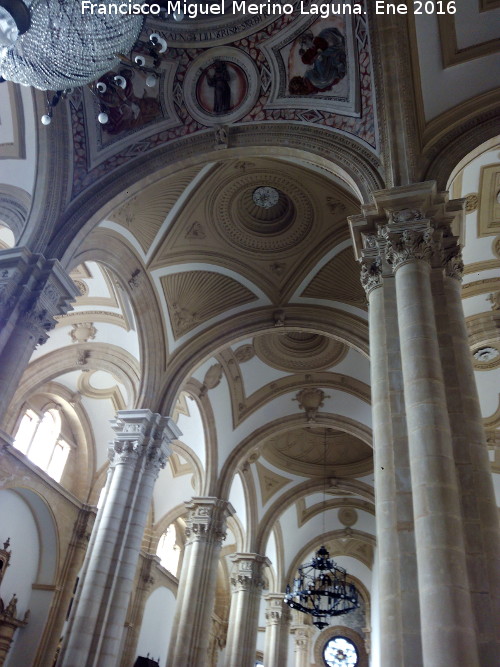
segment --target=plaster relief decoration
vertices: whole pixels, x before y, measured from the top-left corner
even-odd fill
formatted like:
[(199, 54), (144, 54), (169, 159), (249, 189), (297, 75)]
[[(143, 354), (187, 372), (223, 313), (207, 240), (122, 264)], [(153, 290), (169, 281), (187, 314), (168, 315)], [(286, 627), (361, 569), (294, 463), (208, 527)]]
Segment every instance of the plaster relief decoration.
[(95, 327), (92, 322), (83, 322), (79, 323), (74, 323), (70, 332), (70, 337), (74, 343), (85, 343), (90, 340), (94, 340), (97, 333), (97, 329)]
[(298, 392), (293, 400), (298, 401), (299, 407), (305, 411), (308, 422), (315, 422), (318, 409), (324, 405), (324, 399), (328, 398), (321, 389), (315, 388), (305, 388)]
[(260, 463), (256, 461), (256, 466), (260, 485), (262, 502), (264, 506), (270, 498), (285, 486), (291, 482), (291, 479), (280, 475), (274, 471), (264, 466)]
[(190, 271), (163, 276), (161, 281), (165, 296), (174, 335), (176, 339), (205, 321), (235, 307), (243, 305), (257, 299), (251, 291), (233, 279), (224, 275), (209, 271)]
[(332, 367), (341, 361), (347, 353), (347, 347), (339, 342), (314, 333), (297, 331), (283, 334), (265, 334), (254, 338), (254, 346), (256, 354), (263, 362), (279, 370), (287, 372), (293, 372), (323, 370)]
[(192, 118), (205, 125), (211, 126), (230, 123), (239, 120), (251, 110), (257, 101), (260, 89), (260, 77), (254, 61), (244, 52), (236, 48), (222, 47), (216, 47), (203, 53), (195, 59), (187, 71), (184, 83), (184, 97), (187, 109)]
[(500, 164), (491, 164), (481, 168), (480, 181), (480, 191), (478, 221), (478, 236), (482, 237), (492, 234), (498, 234), (500, 227)]
[(475, 370), (491, 370), (500, 367), (500, 352), (495, 346), (490, 345), (479, 348), (473, 352)]
[(246, 362), (250, 360), (254, 357), (255, 351), (253, 345), (249, 344), (245, 344), (238, 347), (235, 351), (235, 356), (237, 360), (240, 364)]
[(206, 373), (203, 382), (202, 386), (199, 393), (200, 397), (206, 394), (208, 390), (212, 389), (218, 386), (222, 378), (223, 370), (221, 364), (218, 363), (211, 366)]
[(260, 45), (271, 67), (273, 85), (266, 108), (318, 109), (350, 116), (360, 117), (359, 76), (353, 33), (353, 19), (348, 14), (321, 19), (309, 16), (292, 24)]

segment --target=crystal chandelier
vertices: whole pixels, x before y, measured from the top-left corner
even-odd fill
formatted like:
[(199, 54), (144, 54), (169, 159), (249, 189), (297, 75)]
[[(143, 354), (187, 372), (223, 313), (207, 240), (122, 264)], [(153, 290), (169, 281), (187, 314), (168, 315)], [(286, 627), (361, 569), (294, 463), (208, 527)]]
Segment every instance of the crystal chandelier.
[[(143, 15), (124, 15), (112, 13), (98, 14), (83, 12), (81, 3), (77, 0), (0, 0), (0, 74), (2, 79), (44, 90), (62, 91), (94, 81), (119, 63), (118, 54), (129, 53), (140, 33), (144, 20)], [(109, 6), (117, 3), (103, 2), (99, 4)]]
[(346, 614), (359, 607), (357, 590), (353, 584), (348, 584), (346, 579), (347, 575), (346, 570), (335, 564), (326, 548), (322, 545), (311, 561), (298, 567), (298, 577), (294, 579), (293, 589), (287, 586), (284, 602), (294, 609), (309, 614), (314, 617), (313, 624), (320, 630), (328, 626), (327, 618)]

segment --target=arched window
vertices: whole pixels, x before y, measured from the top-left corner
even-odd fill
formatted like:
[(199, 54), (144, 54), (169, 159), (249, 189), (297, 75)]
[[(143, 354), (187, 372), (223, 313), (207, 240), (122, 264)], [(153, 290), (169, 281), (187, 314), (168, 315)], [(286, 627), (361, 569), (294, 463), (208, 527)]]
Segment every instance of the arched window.
[(174, 524), (170, 524), (166, 532), (160, 538), (157, 549), (156, 554), (160, 559), (161, 565), (175, 576), (177, 576), (178, 565), (180, 556), (180, 549), (176, 542), (176, 530)]
[(61, 436), (61, 417), (59, 407), (47, 409), (40, 417), (33, 409), (28, 409), (22, 419), (15, 439), (13, 444), (34, 463), (52, 477), (55, 481), (59, 482), (62, 476), (67, 459), (70, 452), (70, 446)]
[(334, 636), (326, 644), (323, 651), (324, 664), (328, 667), (356, 667), (358, 664), (358, 653), (355, 645), (352, 641), (345, 637), (339, 636)]

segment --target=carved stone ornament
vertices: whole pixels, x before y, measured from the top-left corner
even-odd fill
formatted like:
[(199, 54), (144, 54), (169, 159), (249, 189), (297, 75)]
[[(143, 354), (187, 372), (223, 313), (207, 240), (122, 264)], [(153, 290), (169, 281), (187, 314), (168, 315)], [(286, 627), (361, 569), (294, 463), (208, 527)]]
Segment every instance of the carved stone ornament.
[(225, 540), (227, 531), (226, 522), (227, 516), (231, 513), (232, 508), (228, 502), (214, 498), (193, 498), (186, 506), (188, 510), (188, 515), (185, 532), (187, 543), (192, 543), (197, 541), (210, 542), (220, 545)]
[(81, 323), (76, 323), (72, 325), (72, 328), (69, 334), (71, 338), (74, 343), (85, 343), (90, 340), (94, 340), (97, 332), (97, 330), (92, 322), (83, 322)]
[(168, 417), (163, 417), (146, 409), (137, 410), (121, 410), (117, 412), (117, 418), (111, 422), (112, 427), (115, 432), (115, 438), (108, 448), (108, 454), (111, 468), (120, 465), (136, 465), (140, 462), (144, 470), (152, 471), (155, 475), (159, 474), (160, 469), (164, 468), (169, 455), (171, 454), (170, 443), (181, 435), (177, 425)]
[(436, 248), (434, 241), (434, 230), (429, 227), (423, 230), (411, 229), (406, 229), (399, 233), (389, 232), (386, 254), (387, 260), (395, 272), (402, 265), (407, 262), (417, 260), (423, 260), (429, 263)]
[(317, 414), (319, 408), (324, 406), (324, 398), (328, 398), (321, 389), (315, 388), (305, 388), (298, 392), (293, 400), (297, 400), (301, 409), (305, 410), (308, 423), (315, 423)]
[(445, 260), (444, 265), (446, 275), (451, 278), (461, 281), (463, 276), (464, 268), (464, 264), (461, 251), (459, 250), (453, 253), (452, 256)]
[(423, 213), (418, 209), (414, 209), (407, 208), (396, 211), (392, 211), (390, 215), (390, 219), (395, 223), (402, 223), (412, 221), (420, 220), (424, 219)]
[(41, 255), (34, 255), (24, 248), (14, 248), (0, 252), (0, 311), (5, 320), (12, 316), (16, 317), (18, 326), (28, 332), (34, 346), (45, 343), (49, 335), (49, 331), (57, 324), (55, 317), (66, 313), (71, 307), (71, 303), (79, 293), (78, 289), (56, 260), (47, 260)]
[(473, 212), (478, 209), (479, 203), (479, 193), (471, 193), (465, 196), (465, 212), (468, 214)]
[(255, 355), (255, 351), (253, 345), (249, 344), (245, 344), (237, 348), (234, 353), (237, 360), (240, 364), (248, 361), (252, 359)]
[(487, 300), (491, 302), (491, 309), (494, 310), (500, 310), (500, 291), (496, 291), (498, 292), (492, 293), (487, 297)]
[(496, 348), (491, 346), (483, 347), (475, 351), (473, 355), (475, 359), (479, 362), (484, 363), (492, 361), (500, 356), (500, 352)]
[(267, 557), (256, 554), (237, 554), (232, 555), (233, 567), (230, 580), (233, 593), (244, 592), (255, 592), (263, 590), (267, 584), (263, 574), (264, 567), (269, 566), (270, 562)]
[(382, 266), (381, 257), (376, 257), (378, 258), (367, 260), (369, 259), (362, 259), (361, 275), (360, 277), (362, 285), (367, 295), (374, 289), (382, 285), (383, 280), (382, 275)]

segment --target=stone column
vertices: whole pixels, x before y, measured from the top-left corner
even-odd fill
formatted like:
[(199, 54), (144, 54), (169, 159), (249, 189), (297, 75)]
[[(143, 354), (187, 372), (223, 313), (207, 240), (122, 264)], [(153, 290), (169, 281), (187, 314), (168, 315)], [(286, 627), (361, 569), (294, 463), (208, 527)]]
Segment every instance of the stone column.
[(440, 357), (430, 277), (430, 263), (435, 253), (440, 252), (439, 233), (420, 209), (404, 209), (394, 214), (387, 228), (389, 241), (388, 254), (395, 273), (398, 315), (413, 494), (422, 631), (423, 661), (425, 667), (446, 667), (450, 664), (466, 664), (474, 667), (479, 665), (466, 566), (462, 520), (445, 389)]
[(311, 647), (314, 631), (313, 626), (302, 624), (300, 625), (296, 625), (292, 627), (292, 632), (294, 639), (295, 658), (294, 667), (310, 667), (311, 663), (310, 657), (311, 655)]
[(231, 575), (232, 596), (228, 627), (228, 637), (226, 649), (225, 667), (254, 667), (255, 659), (261, 593), (264, 586), (263, 568), (270, 565), (269, 558), (253, 553), (237, 553), (230, 556), (233, 564)]
[(122, 649), (120, 652), (120, 667), (130, 667), (135, 661), (137, 646), (141, 628), (142, 620), (147, 600), (152, 587), (155, 583), (154, 574), (154, 567), (160, 560), (157, 555), (141, 553), (139, 565), (135, 580), (133, 597), (126, 623), (126, 632), (123, 639)]
[[(362, 263), (361, 279), (369, 300), (369, 320), (375, 488), (378, 561), (377, 575), (379, 584), (378, 608), (381, 664), (387, 667), (422, 667), (422, 650), (420, 638), (420, 617), (411, 482), (398, 324), (397, 315), (395, 282), (391, 268), (385, 260), (386, 241), (381, 234), (365, 234), (356, 238), (358, 254)], [(351, 225), (367, 225), (366, 217), (351, 218)]]
[(176, 609), (167, 664), (171, 667), (202, 667), (206, 665), (216, 587), (217, 571), (222, 543), (226, 535), (226, 518), (235, 511), (228, 501), (210, 497), (196, 497), (186, 504), (188, 512), (186, 532), (186, 542), (177, 598)]
[(97, 521), (91, 546), (87, 555), (84, 573), (59, 664), (63, 667), (115, 667), (119, 663), (121, 642), (128, 605), (155, 480), (170, 453), (169, 443), (181, 434), (173, 421), (145, 409), (119, 411), (112, 425), (116, 435), (109, 449), (110, 469), (106, 496)]
[(463, 520), (468, 575), (473, 609), (477, 628), (480, 664), (484, 667), (494, 664), (500, 652), (497, 627), (500, 616), (500, 530), (485, 432), (483, 426), (466, 326), (462, 307), (461, 284), (463, 265), (456, 239), (448, 239), (443, 259), (444, 267), (433, 271), (433, 289), (442, 363), (448, 385), (446, 393)]
[(266, 667), (281, 667), (286, 664), (288, 640), (288, 626), (290, 618), (290, 613), (288, 608), (284, 603), (284, 598), (283, 593), (274, 593), (265, 595), (266, 607), (265, 617), (266, 621), (265, 643), (264, 654), (264, 663)]
[[(467, 525), (475, 514), (483, 494), (482, 485), (489, 473), (484, 456), (475, 457), (480, 475), (475, 480), (463, 466), (468, 455), (472, 461), (469, 441), (477, 441), (481, 418), (477, 404), (473, 408), (471, 396), (472, 374), (463, 367), (464, 383), (458, 382), (457, 369), (469, 355), (459, 293), (443, 275), (443, 266), (459, 262), (452, 226), (460, 227), (461, 202), (449, 202), (446, 193), (437, 193), (433, 181), (374, 193), (374, 204), (363, 208), (363, 214), (349, 220), (358, 255), (364, 264), (372, 251), (378, 258), (363, 269), (364, 275), (372, 280), (382, 273), (384, 296), (376, 288), (370, 296), (370, 314), (375, 448), (379, 451), (377, 431), (380, 425), (382, 438), (390, 439), (395, 424), (393, 411), (386, 408), (389, 403), (404, 410), (407, 433), (413, 515), (397, 517), (398, 533), (401, 525), (414, 523), (415, 532), (421, 626), (422, 664), (426, 667), (446, 667), (450, 664), (487, 665), (478, 655), (481, 634), (479, 615), (474, 619), (471, 602), (476, 586), (467, 569), (466, 547)], [(400, 462), (402, 450), (398, 453), (395, 439), (392, 445), (396, 476), (392, 489), (377, 482), (385, 465), (375, 457), (377, 509), (377, 538), (379, 549), (385, 549), (390, 530), (384, 535), (382, 522), (389, 527), (397, 515), (387, 522), (379, 502), (384, 494), (388, 502), (386, 511), (391, 512), (390, 502), (401, 486)], [(404, 603), (404, 588), (393, 587), (395, 610), (399, 604), (403, 623), (412, 609)], [(395, 369), (390, 360), (395, 348), (390, 342), (391, 332), (399, 331), (400, 370)], [(405, 643), (400, 664), (414, 664)], [(400, 553), (393, 551), (401, 572), (400, 585), (406, 579)], [(493, 528), (493, 512), (489, 508), (484, 515), (485, 523)], [(384, 381), (384, 362), (384, 354), (388, 360), (388, 382)], [(384, 326), (386, 330), (381, 344), (374, 343)], [(383, 303), (384, 311), (378, 319), (372, 311), (374, 304), (380, 312)], [(380, 643), (383, 651), (385, 643), (383, 619)], [(386, 286), (391, 280), (395, 288), (391, 297)], [(387, 583), (380, 575), (381, 596)], [(475, 427), (469, 426), (468, 412), (472, 414)], [(401, 538), (391, 546), (401, 548)], [(390, 265), (394, 278), (386, 274)], [(488, 498), (491, 481), (485, 487)], [(395, 656), (390, 664), (399, 664)], [(489, 591), (494, 587), (490, 580)]]
[(45, 342), (49, 336), (49, 332), (56, 324), (55, 316), (64, 314), (71, 308), (70, 304), (79, 293), (77, 288), (57, 260), (47, 260), (41, 255), (34, 255), (24, 247), (0, 251), (0, 424), (3, 419), (8, 406), (18, 386), (22, 375), (36, 346)]

